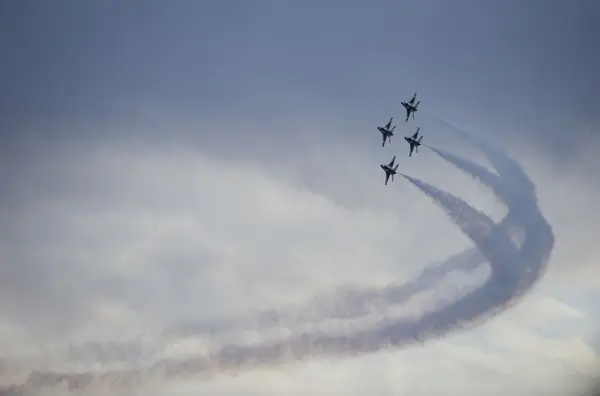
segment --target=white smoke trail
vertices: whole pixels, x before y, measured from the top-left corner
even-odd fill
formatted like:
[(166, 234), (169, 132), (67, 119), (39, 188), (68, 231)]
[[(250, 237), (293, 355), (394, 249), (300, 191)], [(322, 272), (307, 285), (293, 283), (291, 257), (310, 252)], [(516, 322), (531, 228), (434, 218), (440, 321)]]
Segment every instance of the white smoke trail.
[(499, 176), (494, 174), (484, 167), (470, 160), (448, 152), (443, 151), (429, 145), (423, 145), (438, 155), (445, 160), (464, 172), (468, 173), (477, 181), (483, 184), (492, 190), (495, 196), (508, 206), (509, 203), (514, 197), (507, 195), (513, 191), (507, 187)]
[[(535, 186), (528, 177), (520, 164), (509, 157), (503, 152), (485, 141), (474, 136), (446, 121), (433, 117), (437, 121), (448, 127), (456, 136), (473, 145), (482, 152), (504, 181), (517, 187), (510, 196), (503, 197), (508, 205), (507, 200), (513, 200), (514, 204), (510, 206), (518, 221), (526, 227), (535, 228), (537, 232), (523, 233), (524, 240), (521, 251), (524, 263), (528, 266), (523, 270), (523, 276), (521, 280), (519, 296), (527, 292), (536, 280), (540, 278), (547, 269), (547, 264), (554, 245), (555, 240), (551, 225), (547, 221), (541, 213), (537, 203), (537, 196)], [(438, 154), (447, 161), (481, 181), (489, 187), (495, 189), (493, 185), (498, 185), (497, 176), (470, 161), (448, 153), (433, 149)]]
[[(530, 189), (522, 193), (519, 200), (509, 200), (509, 213), (521, 213), (524, 207), (535, 210), (520, 224), (527, 236), (520, 250), (513, 242), (502, 225), (497, 225), (488, 217), (474, 209), (459, 198), (416, 179), (405, 176), (408, 180), (438, 203), (461, 229), (477, 246), (482, 256), (491, 264), (492, 276), (479, 288), (460, 299), (422, 316), (416, 320), (391, 318), (384, 319), (369, 328), (330, 334), (323, 332), (307, 332), (284, 339), (247, 346), (237, 345), (226, 346), (212, 354), (183, 359), (160, 360), (151, 367), (128, 370), (117, 370), (102, 374), (87, 372), (83, 374), (42, 372), (32, 373), (21, 387), (12, 387), (14, 392), (39, 389), (64, 382), (68, 383), (70, 389), (84, 389), (96, 383), (125, 385), (145, 383), (150, 378), (156, 379), (189, 376), (210, 378), (214, 374), (320, 356), (328, 357), (349, 356), (376, 351), (389, 346), (400, 347), (412, 342), (441, 335), (487, 317), (506, 307), (507, 302), (514, 298), (519, 288), (534, 281), (535, 277), (524, 275), (522, 271), (526, 266), (536, 267), (547, 258), (552, 246), (535, 239), (537, 227), (545, 221), (530, 193)], [(400, 301), (414, 293), (414, 289), (403, 289), (393, 286), (383, 291), (364, 291), (354, 294), (352, 299), (341, 299), (341, 303), (352, 306), (376, 295), (386, 295), (388, 299)], [(482, 257), (465, 252), (457, 257), (458, 261), (432, 268), (422, 274), (421, 280), (434, 280), (453, 267), (474, 268)], [(360, 316), (365, 310), (345, 311), (337, 316)], [(501, 189), (509, 189), (506, 182), (500, 189), (501, 196), (514, 196)], [(498, 162), (504, 171), (514, 171), (513, 167)]]
[(447, 127), (455, 136), (466, 143), (471, 145), (482, 152), (486, 158), (506, 183), (512, 186), (515, 192), (522, 194), (526, 194), (530, 200), (537, 202), (536, 188), (523, 169), (521, 165), (506, 155), (503, 151), (492, 145), (488, 142), (471, 134), (447, 121), (439, 118), (435, 116), (431, 116), (434, 120)]
[[(433, 263), (427, 266), (411, 281), (404, 283), (393, 283), (381, 288), (372, 287), (368, 288), (348, 287), (338, 289), (328, 294), (315, 296), (311, 301), (301, 306), (293, 307), (284, 307), (278, 310), (262, 311), (248, 317), (202, 323), (190, 323), (173, 328), (165, 333), (169, 336), (189, 336), (230, 331), (251, 327), (259, 330), (263, 330), (275, 327), (284, 327), (289, 328), (305, 324), (316, 324), (327, 319), (349, 319), (376, 313), (382, 308), (392, 305), (402, 305), (420, 293), (433, 289), (439, 281), (454, 271), (472, 271), (483, 263), (484, 259), (478, 250), (470, 248), (439, 263)], [(384, 303), (384, 307), (380, 306), (376, 302)]]
[[(171, 335), (186, 335), (230, 330), (234, 328), (243, 328), (253, 326), (260, 330), (277, 326), (292, 327), (304, 323), (317, 323), (326, 319), (337, 318), (350, 318), (369, 314), (373, 312), (373, 300), (382, 300), (386, 305), (404, 303), (415, 295), (432, 287), (442, 278), (450, 272), (459, 270), (466, 271), (473, 270), (482, 264), (485, 260), (476, 248), (471, 248), (452, 257), (441, 263), (428, 266), (413, 281), (399, 285), (392, 284), (383, 289), (349, 289), (336, 291), (326, 296), (316, 296), (312, 302), (303, 307), (289, 308), (276, 311), (264, 311), (246, 319), (241, 318), (201, 324), (190, 324), (178, 328), (171, 331)], [(510, 190), (499, 177), (478, 164), (450, 153), (446, 153), (429, 146), (425, 145), (436, 153), (462, 170), (470, 174), (478, 181), (488, 186), (503, 203), (508, 204), (513, 197), (509, 195)], [(514, 215), (508, 215), (499, 224), (506, 227), (518, 221)], [(487, 223), (492, 223), (491, 219), (486, 219)], [(413, 182), (420, 183), (413, 178)]]

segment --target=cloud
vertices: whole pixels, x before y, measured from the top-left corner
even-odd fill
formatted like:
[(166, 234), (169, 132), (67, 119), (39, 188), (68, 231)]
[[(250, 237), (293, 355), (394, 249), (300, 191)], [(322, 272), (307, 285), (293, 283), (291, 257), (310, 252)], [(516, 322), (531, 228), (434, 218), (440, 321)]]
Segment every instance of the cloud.
[[(440, 203), (469, 237), (475, 241), (481, 251), (492, 263), (492, 268), (503, 273), (502, 277), (492, 276), (486, 286), (467, 295), (446, 307), (423, 316), (415, 322), (382, 323), (374, 330), (354, 330), (354, 334), (331, 336), (320, 333), (305, 333), (299, 337), (293, 336), (288, 340), (248, 347), (238, 346), (233, 349), (227, 347), (217, 351), (213, 358), (218, 363), (215, 368), (251, 363), (249, 359), (258, 359), (258, 364), (279, 361), (282, 357), (280, 348), (290, 348), (301, 355), (317, 352), (316, 348), (323, 348), (327, 355), (346, 351), (352, 353), (376, 350), (390, 342), (395, 345), (400, 345), (423, 331), (446, 332), (459, 321), (468, 321), (476, 318), (492, 307), (499, 307), (517, 291), (514, 279), (515, 273), (508, 278), (507, 268), (502, 270), (498, 265), (505, 260), (514, 261), (517, 257), (516, 252), (507, 253), (512, 250), (512, 241), (505, 236), (502, 228), (495, 227), (491, 219), (479, 213), (460, 200), (414, 179), (408, 178)], [(246, 202), (252, 203), (258, 208), (258, 218), (252, 223), (256, 224), (262, 219), (276, 223), (290, 213), (290, 207), (286, 207), (291, 197), (290, 192), (285, 190), (280, 193), (283, 199), (275, 195), (266, 194), (270, 187), (263, 178), (255, 177), (244, 182), (261, 187), (258, 196), (249, 193), (244, 196)], [(164, 368), (168, 376), (188, 371), (192, 373), (210, 368), (214, 363), (203, 358), (176, 358), (176, 360), (159, 360), (157, 368)], [(146, 175), (154, 175), (166, 169), (166, 173), (172, 173), (172, 162), (152, 163), (150, 167), (134, 162), (132, 175), (144, 193), (148, 185), (144, 181), (153, 181)], [(313, 222), (317, 219), (322, 219), (326, 213), (322, 212), (315, 218), (310, 218), (311, 210), (306, 210), (309, 206), (301, 207), (300, 215), (286, 218), (288, 224), (302, 223), (307, 218)], [(177, 211), (169, 211), (168, 215), (167, 230), (183, 223), (188, 234), (196, 229), (189, 228), (189, 218), (187, 222), (177, 218)], [(120, 192), (125, 194), (125, 204), (133, 202), (126, 177), (118, 187)], [(163, 191), (151, 196), (150, 207), (168, 201)], [(40, 373), (42, 384), (54, 383), (54, 375)], [(114, 373), (119, 378), (127, 380), (134, 378), (129, 370)], [(228, 191), (217, 190), (217, 194), (208, 197), (208, 202), (213, 204), (217, 202), (214, 198), (227, 195)], [(87, 374), (83, 376), (72, 374), (67, 379), (87, 382), (91, 379)], [(531, 228), (525, 223), (526, 235), (524, 247), (531, 245)], [(108, 179), (105, 174), (95, 178), (101, 185), (117, 173), (108, 172)], [(111, 160), (109, 170), (121, 168), (119, 161)], [(190, 203), (184, 199), (178, 199), (176, 207), (181, 208)], [(185, 155), (179, 155), (176, 163), (190, 161)], [(513, 199), (506, 199), (506, 194), (501, 194), (510, 207), (517, 202)], [(210, 168), (206, 162), (197, 164), (204, 171)], [(173, 186), (166, 182), (165, 191), (176, 191)], [(219, 171), (228, 176), (228, 168), (220, 166)], [(209, 245), (213, 248), (217, 241), (214, 236)], [(30, 377), (28, 382), (31, 386), (38, 381)], [(542, 261), (544, 249), (551, 248), (551, 244), (540, 251)], [(154, 227), (152, 236), (162, 229)], [(200, 231), (200, 236), (209, 237), (208, 233)], [(512, 285), (505, 282), (511, 277), (513, 278)], [(269, 218), (269, 213), (274, 210), (276, 215)], [(75, 180), (82, 180), (76, 176), (79, 168), (70, 168), (76, 169)], [(480, 178), (491, 177), (480, 173)], [(192, 201), (201, 197), (192, 195)], [(132, 205), (130, 209), (135, 212), (136, 205)], [(215, 219), (209, 216), (209, 225), (213, 225), (210, 221)], [(218, 208), (208, 206), (213, 212)], [(271, 242), (275, 239), (273, 235), (269, 235)], [(366, 297), (358, 295), (359, 301)], [(189, 278), (190, 273), (183, 273)], [(343, 303), (357, 304), (349, 301)], [(186, 199), (191, 194), (185, 194)], [(137, 153), (133, 153), (134, 160)], [(225, 207), (229, 206), (226, 200)], [(526, 256), (527, 259), (536, 259)], [(203, 196), (205, 203), (207, 197)], [(133, 157), (128, 154), (128, 159)], [(91, 160), (87, 155), (86, 160)], [(94, 157), (90, 163), (94, 163)]]
[[(450, 226), (449, 222), (416, 194), (416, 189), (402, 189), (402, 194), (389, 194), (390, 189), (382, 190), (379, 172), (369, 171), (370, 159), (359, 156), (351, 149), (339, 149), (335, 156), (342, 159), (332, 168), (328, 168), (327, 150), (306, 153), (307, 159), (291, 167), (292, 161), (282, 161), (282, 169), (274, 169), (271, 162), (205, 155), (193, 148), (120, 139), (115, 141), (54, 145), (12, 166), (17, 177), (9, 181), (13, 198), (6, 214), (37, 213), (60, 224), (60, 236), (43, 230), (44, 224), (29, 227), (24, 231), (37, 230), (40, 242), (50, 235), (53, 243), (41, 243), (64, 264), (75, 249), (92, 252), (85, 261), (75, 254), (71, 259), (80, 288), (69, 289), (72, 299), (81, 295), (81, 308), (62, 312), (46, 297), (56, 281), (50, 276), (43, 279), (38, 305), (59, 316), (63, 331), (48, 332), (52, 328), (31, 310), (15, 315), (4, 309), (6, 336), (3, 340), (10, 357), (19, 357), (26, 367), (73, 369), (72, 359), (86, 362), (85, 367), (103, 368), (100, 362), (116, 367), (130, 366), (133, 361), (146, 365), (163, 355), (174, 357), (214, 350), (206, 339), (184, 339), (165, 348), (164, 328), (197, 321), (208, 323), (250, 314), (255, 310), (296, 306), (316, 296), (345, 284), (353, 285), (349, 290), (378, 290), (395, 278), (401, 283), (410, 280), (428, 260), (436, 261), (469, 246), (467, 239)], [(458, 274), (454, 272), (428, 296), (403, 310), (418, 314), (442, 298), (455, 298), (481, 284), (481, 274)], [(440, 183), (492, 209), (474, 185), (468, 176), (460, 179), (446, 169), (440, 179), (440, 163), (418, 169), (428, 178), (438, 176)], [(323, 260), (312, 266), (316, 253), (293, 268), (284, 263), (294, 262), (297, 251), (288, 248), (290, 235), (306, 241), (303, 250), (322, 253)], [(373, 186), (373, 190), (358, 201), (346, 201), (343, 186), (351, 182)], [(192, 256), (193, 272), (185, 272), (185, 266), (153, 264), (182, 253)], [(252, 330), (232, 335), (232, 341), (259, 342), (270, 336)], [(323, 170), (322, 178), (312, 176), (316, 184), (307, 187), (300, 176), (308, 169)], [(235, 388), (237, 383), (217, 377), (199, 387), (206, 390), (225, 382)], [(300, 215), (279, 210), (278, 199), (302, 211)], [(347, 246), (368, 247), (360, 261)], [(270, 266), (266, 272), (259, 269), (275, 257), (284, 264)], [(338, 264), (356, 262), (353, 275)], [(532, 321), (540, 315), (535, 309), (522, 315)], [(221, 256), (231, 260), (218, 261), (220, 273), (209, 264)], [(239, 281), (245, 265), (251, 282)], [(231, 208), (231, 218), (219, 207), (222, 201)], [(571, 327), (561, 330), (560, 337), (578, 332)], [(70, 355), (65, 354), (65, 342), (74, 342)], [(60, 341), (54, 350), (49, 347), (48, 339)], [(206, 264), (196, 261), (204, 253), (208, 258)], [(453, 290), (453, 285), (465, 285), (465, 291)], [(276, 374), (267, 375), (275, 381), (285, 381)], [(410, 350), (399, 354), (410, 361)], [(242, 374), (252, 382), (259, 376)], [(286, 234), (281, 244), (271, 243)], [(432, 273), (429, 282), (443, 275)], [(556, 212), (546, 206), (550, 218)], [(31, 360), (25, 359), (26, 351), (31, 351)], [(468, 348), (486, 348), (479, 343)], [(258, 287), (243, 289), (252, 282)], [(507, 367), (504, 376), (514, 375)], [(264, 227), (266, 238), (258, 235)], [(529, 350), (529, 358), (539, 352)], [(331, 275), (323, 277), (324, 267)], [(464, 378), (471, 376), (465, 367)], [(467, 265), (463, 270), (478, 268)], [(426, 345), (429, 351), (436, 343)]]
[[(43, 336), (49, 336), (53, 323), (62, 330), (85, 325), (77, 322), (82, 316), (103, 317), (128, 316), (128, 312), (163, 320), (191, 315), (196, 317), (230, 314), (278, 301), (302, 299), (315, 288), (325, 289), (337, 282), (380, 282), (387, 277), (386, 267), (392, 256), (403, 253), (384, 248), (394, 245), (400, 230), (396, 221), (385, 213), (350, 211), (327, 198), (296, 187), (289, 182), (266, 176), (260, 165), (211, 160), (197, 155), (193, 151), (119, 143), (59, 150), (31, 160), (12, 182), (14, 201), (6, 210), (9, 221), (2, 230), (13, 238), (10, 245), (13, 253), (2, 262), (15, 263), (4, 269), (3, 305), (12, 322), (43, 330)], [(343, 261), (344, 272), (337, 272), (334, 280), (322, 276), (322, 268)], [(357, 250), (346, 253), (348, 246), (359, 246)], [(125, 300), (129, 308), (114, 306)], [(368, 267), (373, 279), (364, 278)], [(17, 268), (22, 274), (7, 275)], [(15, 227), (8, 232), (11, 219)], [(393, 268), (401, 276), (402, 269)]]
[[(535, 7), (476, 7), (472, 4), (412, 5), (408, 14), (401, 4), (349, 7), (342, 17), (336, 7), (293, 6), (229, 8), (200, 5), (183, 8), (166, 3), (145, 7), (141, 18), (137, 7), (85, 6), (76, 12), (60, 3), (44, 8), (4, 7), (5, 78), (0, 163), (0, 374), (4, 383), (24, 382), (28, 369), (38, 368), (37, 382), (48, 370), (68, 372), (144, 369), (160, 358), (179, 359), (215, 351), (223, 343), (262, 343), (318, 328), (354, 334), (387, 318), (410, 320), (474, 292), (492, 274), (481, 253), (419, 190), (399, 181), (384, 189), (379, 164), (399, 153), (400, 170), (452, 193), (501, 224), (495, 239), (526, 247), (528, 278), (521, 267), (495, 265), (510, 281), (518, 275), (521, 289), (530, 291), (521, 303), (471, 332), (455, 335), (395, 354), (379, 353), (331, 363), (316, 360), (240, 373), (238, 377), (217, 376), (208, 382), (181, 383), (153, 393), (269, 394), (274, 393), (414, 394), (557, 393), (596, 366), (588, 347), (597, 343), (598, 230), (596, 173), (597, 165), (595, 66), (592, 7), (586, 3)], [(427, 104), (418, 120), (428, 144), (473, 160), (490, 160), (426, 117), (428, 109), (483, 123), (472, 135), (501, 142), (528, 172), (541, 209), (506, 217), (507, 211), (489, 191), (427, 150), (406, 159), (401, 139), (381, 150), (375, 124), (398, 112), (398, 90), (418, 93)], [(558, 241), (545, 267), (541, 232), (528, 239), (521, 225), (535, 226), (542, 212)], [(526, 185), (509, 166), (502, 178), (526, 191)], [(409, 35), (419, 30), (419, 41), (403, 43), (399, 52), (396, 38)], [(400, 75), (411, 75), (410, 82), (395, 83)], [(280, 325), (273, 326), (273, 309), (279, 313)], [(57, 394), (69, 393), (66, 382)]]

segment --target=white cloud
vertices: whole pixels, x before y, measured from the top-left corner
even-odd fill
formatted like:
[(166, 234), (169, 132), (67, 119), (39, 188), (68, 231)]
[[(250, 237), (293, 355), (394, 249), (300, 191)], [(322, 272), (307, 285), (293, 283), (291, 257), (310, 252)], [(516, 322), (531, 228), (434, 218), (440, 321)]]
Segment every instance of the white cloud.
[[(11, 281), (0, 293), (1, 345), (6, 355), (23, 352), (50, 339), (66, 341), (129, 339), (150, 334), (156, 336), (162, 327), (188, 319), (197, 320), (235, 316), (259, 308), (305, 301), (315, 294), (343, 284), (378, 285), (411, 277), (422, 265), (463, 249), (468, 243), (437, 208), (400, 180), (384, 188), (378, 164), (350, 149), (326, 149), (307, 152), (305, 160), (283, 160), (279, 169), (270, 167), (274, 164), (205, 156), (190, 148), (110, 142), (97, 146), (57, 149), (34, 161), (14, 187), (23, 197), (9, 209), (15, 228), (11, 235), (11, 247), (0, 261), (24, 267), (24, 271), (1, 267)], [(380, 354), (330, 363), (319, 361), (295, 364), (278, 369), (260, 369), (234, 377), (220, 376), (209, 382), (172, 384), (164, 395), (221, 394), (433, 394), (510, 391), (514, 394), (557, 390), (561, 372), (567, 364), (579, 372), (597, 366), (597, 355), (573, 333), (567, 339), (546, 339), (537, 332), (537, 327), (553, 321), (586, 320), (586, 313), (549, 297), (529, 299), (507, 314), (507, 321), (497, 320), (475, 332), (485, 339), (465, 344), (458, 341), (470, 338), (462, 335), (393, 354)], [(471, 179), (438, 163), (429, 165), (423, 158), (414, 172), (496, 215), (502, 211)], [(570, 204), (548, 193), (551, 179), (541, 178), (542, 209), (553, 225), (562, 254), (552, 259), (563, 262), (575, 254), (580, 229), (573, 220), (571, 230), (565, 233), (560, 212)], [(576, 205), (582, 217), (594, 203), (581, 200)], [(563, 183), (573, 189), (583, 187), (571, 178)], [(590, 221), (586, 233), (596, 230)], [(582, 260), (581, 271), (590, 271)]]
[[(259, 165), (208, 160), (190, 150), (127, 145), (123, 143), (59, 152), (60, 158), (40, 160), (29, 168), (27, 182), (18, 182), (17, 189), (29, 189), (26, 199), (13, 206), (13, 217), (21, 216), (22, 222), (13, 235), (17, 254), (5, 258), (30, 267), (18, 294), (27, 294), (31, 305), (21, 306), (21, 299), (5, 306), (15, 320), (28, 322), (25, 317), (56, 309), (55, 303), (65, 302), (55, 320), (51, 315), (38, 325), (48, 331), (49, 324), (56, 320), (64, 324), (71, 306), (77, 319), (112, 322), (107, 312), (133, 312), (143, 317), (169, 321), (189, 317), (233, 315), (254, 307), (303, 300), (316, 291), (347, 283), (387, 283), (390, 277), (406, 277), (424, 263), (407, 261), (422, 249), (418, 246), (407, 251), (412, 239), (402, 223), (387, 210), (352, 210), (338, 205), (331, 198), (298, 188), (289, 181), (265, 176)], [(424, 206), (404, 213), (405, 220), (422, 232), (429, 227), (418, 225), (418, 215), (430, 209)], [(423, 252), (437, 259), (444, 257), (444, 244)], [(440, 228), (440, 239), (446, 229), (452, 229), (455, 242), (465, 239), (448, 224)], [(400, 199), (398, 204), (412, 207), (408, 200)], [(129, 308), (116, 308), (117, 303), (127, 303)], [(93, 328), (87, 322), (77, 325)], [(448, 244), (449, 253), (455, 248)], [(442, 213), (436, 219), (444, 220)]]

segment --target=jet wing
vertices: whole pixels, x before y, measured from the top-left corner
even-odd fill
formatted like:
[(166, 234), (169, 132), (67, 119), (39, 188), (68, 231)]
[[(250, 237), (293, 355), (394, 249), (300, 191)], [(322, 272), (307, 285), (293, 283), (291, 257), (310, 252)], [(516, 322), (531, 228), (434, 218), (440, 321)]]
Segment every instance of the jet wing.
[(393, 167), (396, 157), (397, 156), (394, 156), (390, 163), (389, 162), (388, 167), (391, 167), (389, 168)]
[(415, 93), (408, 103), (412, 105), (413, 105), (416, 99), (416, 93)]
[(385, 129), (388, 129), (389, 130), (391, 126), (393, 120), (393, 116), (392, 118), (390, 118), (389, 122), (386, 124)]
[(386, 185), (387, 185), (390, 175), (390, 173), (386, 172), (385, 186)]
[(418, 135), (420, 128), (417, 128), (417, 130), (412, 137), (414, 139), (416, 139)]
[(410, 149), (409, 156), (411, 156), (413, 152), (414, 148), (414, 145), (411, 141), (410, 143)]

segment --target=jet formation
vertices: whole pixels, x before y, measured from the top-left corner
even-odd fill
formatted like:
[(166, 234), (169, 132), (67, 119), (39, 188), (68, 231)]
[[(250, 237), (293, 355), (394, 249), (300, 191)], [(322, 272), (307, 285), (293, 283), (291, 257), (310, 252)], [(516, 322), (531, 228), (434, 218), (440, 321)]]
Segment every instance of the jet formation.
[[(392, 126), (393, 120), (392, 116), (385, 126), (378, 126), (377, 128), (382, 135), (382, 147), (384, 147), (387, 142), (391, 143), (391, 137), (394, 136), (394, 132), (396, 125)], [(416, 131), (413, 135), (404, 137), (405, 141), (409, 144), (409, 157), (412, 157), (413, 151), (418, 154), (418, 149), (421, 143), (423, 136), (419, 136), (420, 127), (417, 127)], [(416, 92), (408, 102), (401, 101), (401, 104), (406, 111), (406, 118), (405, 122), (408, 122), (411, 113), (414, 119), (415, 117), (415, 112), (417, 112), (420, 101), (415, 102), (417, 94)], [(394, 175), (397, 174), (398, 164), (395, 165), (396, 155), (393, 158), (388, 164), (381, 164), (380, 167), (385, 171), (385, 185), (387, 185), (390, 178), (394, 181)]]

